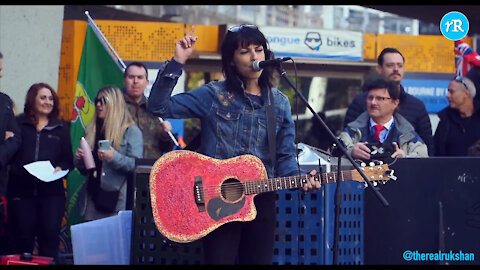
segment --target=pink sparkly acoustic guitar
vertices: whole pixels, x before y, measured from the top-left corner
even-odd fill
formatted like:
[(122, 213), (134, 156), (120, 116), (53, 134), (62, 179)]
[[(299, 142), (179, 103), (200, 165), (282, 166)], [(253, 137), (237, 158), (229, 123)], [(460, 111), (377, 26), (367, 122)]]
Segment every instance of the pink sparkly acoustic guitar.
[[(167, 152), (155, 162), (150, 172), (150, 192), (153, 217), (158, 230), (169, 240), (181, 243), (191, 242), (200, 239), (220, 226), (228, 222), (239, 221), (252, 221), (256, 216), (256, 210), (253, 200), (255, 195), (265, 192), (300, 188), (308, 179), (309, 175), (284, 177), (267, 179), (266, 169), (260, 159), (252, 155), (245, 155), (223, 160), (215, 159), (194, 152), (183, 150)], [(387, 164), (372, 165), (362, 168), (369, 180), (384, 182), (396, 178), (389, 169)], [(318, 174), (314, 177), (323, 184), (336, 182), (336, 172)], [(363, 182), (361, 175), (355, 170), (341, 172), (343, 180), (352, 180)]]

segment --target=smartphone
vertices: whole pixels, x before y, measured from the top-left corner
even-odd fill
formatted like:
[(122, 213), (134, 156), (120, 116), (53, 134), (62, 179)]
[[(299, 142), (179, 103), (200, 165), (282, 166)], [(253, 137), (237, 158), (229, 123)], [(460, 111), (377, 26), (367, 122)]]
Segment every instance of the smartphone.
[(102, 140), (98, 141), (98, 146), (100, 150), (109, 150), (110, 148), (110, 144), (109, 140)]

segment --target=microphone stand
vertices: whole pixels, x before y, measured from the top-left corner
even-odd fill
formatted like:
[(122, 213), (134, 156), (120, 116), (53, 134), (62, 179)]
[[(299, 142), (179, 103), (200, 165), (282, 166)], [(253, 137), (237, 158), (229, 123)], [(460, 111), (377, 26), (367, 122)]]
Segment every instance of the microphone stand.
[[(334, 202), (335, 206), (334, 229), (334, 233), (333, 256), (333, 265), (338, 265), (339, 249), (340, 224), (341, 206), (341, 188), (343, 180), (341, 177), (341, 162), (343, 154), (339, 149), (335, 143), (332, 150), (332, 156), (337, 157), (337, 174), (336, 189)], [(343, 141), (339, 141), (343, 144), (341, 145), (344, 146)]]
[[(345, 156), (359, 173), (362, 177), (367, 185), (373, 191), (376, 196), (385, 207), (389, 207), (389, 203), (387, 201), (379, 191), (379, 188), (373, 188), (373, 186), (368, 179), (365, 174), (361, 169), (359, 165), (355, 162), (353, 158), (346, 150), (343, 144), (337, 138), (332, 132), (321, 118), (317, 113), (310, 105), (308, 101), (296, 87), (293, 83), (286, 75), (286, 71), (282, 67), (280, 61), (275, 65), (277, 70), (280, 75), (289, 85), (296, 93), (318, 121), (320, 122), (322, 126), (327, 132), (343, 155)], [(338, 236), (336, 237), (334, 245), (338, 251)], [(335, 263), (338, 263), (338, 255), (334, 254)], [(340, 166), (341, 155), (338, 156), (339, 161), (338, 165)], [(337, 188), (341, 183), (342, 182), (337, 182)], [(340, 168), (338, 168), (338, 172), (340, 172)], [(340, 205), (336, 206), (340, 208)], [(336, 211), (340, 212), (339, 209)]]

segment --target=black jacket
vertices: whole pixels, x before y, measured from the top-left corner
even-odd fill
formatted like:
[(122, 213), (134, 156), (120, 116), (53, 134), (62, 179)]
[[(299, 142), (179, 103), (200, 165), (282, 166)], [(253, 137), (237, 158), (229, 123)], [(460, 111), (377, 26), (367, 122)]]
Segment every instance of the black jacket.
[(39, 132), (36, 131), (36, 128), (24, 114), (16, 117), (22, 136), (22, 142), (19, 149), (12, 159), (11, 164), (11, 171), (7, 194), (7, 198), (19, 197), (26, 198), (41, 196), (64, 195), (63, 180), (57, 180), (50, 182), (43, 182), (27, 172), (23, 166), (32, 162), (49, 160), (54, 167), (60, 166), (63, 171), (67, 169), (71, 171), (74, 167), (73, 162), (73, 157), (69, 126), (64, 122), (56, 119), (52, 120)]
[[(433, 156), (435, 152), (431, 123), (425, 104), (418, 98), (405, 92), (403, 86), (401, 86), (400, 101), (397, 111), (399, 113), (411, 123), (415, 130), (426, 144), (428, 149), (429, 156)], [(356, 96), (349, 106), (347, 110), (344, 122), (344, 126), (353, 121), (363, 112), (366, 111), (366, 97), (368, 93), (364, 92)]]
[[(7, 186), (6, 166), (11, 157), (14, 155), (21, 143), (20, 137), (20, 132), (12, 110), (12, 100), (5, 94), (0, 92), (0, 196), (5, 194)], [(4, 140), (6, 131), (14, 132), (15, 136), (10, 138), (6, 141)]]
[(449, 107), (444, 109), (438, 113), (440, 119), (434, 138), (436, 151), (435, 156), (468, 156), (468, 148), (480, 139), (480, 107), (477, 100), (475, 102), (475, 108), (474, 112), (470, 118), (461, 119), (460, 115), (458, 111)]

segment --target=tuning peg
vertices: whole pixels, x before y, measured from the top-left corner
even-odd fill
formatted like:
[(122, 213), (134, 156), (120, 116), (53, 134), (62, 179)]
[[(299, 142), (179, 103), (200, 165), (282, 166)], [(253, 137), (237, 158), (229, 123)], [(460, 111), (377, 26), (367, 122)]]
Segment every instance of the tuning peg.
[(379, 165), (383, 165), (383, 161), (380, 161), (379, 159), (378, 164)]
[(386, 184), (386, 181), (381, 181), (381, 182), (383, 185)]
[(378, 184), (377, 183), (377, 181), (373, 181), (373, 185), (375, 188)]
[(375, 165), (375, 163), (374, 162), (370, 162), (369, 165), (370, 167), (374, 167)]
[(394, 174), (394, 170), (391, 170), (389, 176), (388, 177), (393, 180), (396, 181), (397, 179), (397, 178)]
[(360, 166), (363, 167), (367, 166), (366, 165), (366, 163), (362, 162), (361, 162)]

